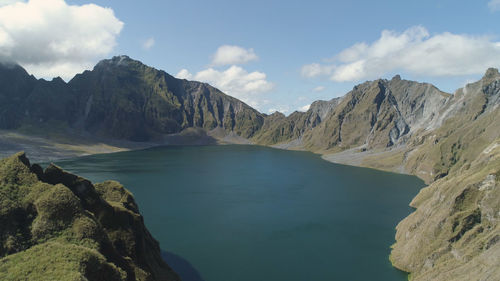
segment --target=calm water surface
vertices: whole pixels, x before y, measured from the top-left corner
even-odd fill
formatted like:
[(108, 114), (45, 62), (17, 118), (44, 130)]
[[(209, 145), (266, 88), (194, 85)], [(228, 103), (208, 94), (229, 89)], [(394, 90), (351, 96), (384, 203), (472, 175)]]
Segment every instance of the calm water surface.
[(138, 151), (84, 157), (57, 162), (62, 168), (98, 182), (110, 179), (119, 181), (132, 191), (145, 218), (146, 225), (165, 251), (166, 258), (187, 281), (307, 281), (406, 280), (406, 275), (391, 267), (389, 260), (390, 245), (394, 243), (395, 225), (412, 211), (407, 205), (424, 184), (418, 178), (366, 169), (332, 164), (311, 153), (286, 151), (254, 146), (231, 146), (164, 147)]

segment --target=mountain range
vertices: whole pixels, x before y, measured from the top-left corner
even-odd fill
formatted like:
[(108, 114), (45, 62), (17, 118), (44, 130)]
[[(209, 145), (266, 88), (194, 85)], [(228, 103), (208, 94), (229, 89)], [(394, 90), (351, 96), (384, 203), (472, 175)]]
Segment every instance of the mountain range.
[(77, 75), (67, 83), (59, 78), (48, 81), (36, 79), (18, 65), (0, 65), (0, 144), (5, 154), (20, 148), (35, 153), (44, 143), (63, 155), (102, 152), (165, 144), (242, 143), (271, 146), (284, 149), (306, 150), (322, 154), (325, 159), (334, 162), (416, 175), (430, 185), (422, 190), (410, 204), (417, 209), (397, 226), (396, 241), (390, 259), (396, 267), (411, 273), (411, 280), (492, 280), (500, 275), (500, 131), (500, 75), (497, 69), (489, 68), (481, 80), (467, 85), (450, 95), (430, 84), (404, 80), (398, 75), (389, 80), (383, 79), (362, 83), (340, 98), (312, 103), (307, 112), (295, 112), (287, 116), (277, 112), (269, 115), (261, 113), (242, 102), (205, 83), (177, 79), (163, 71), (156, 70), (126, 56), (118, 56), (98, 63), (93, 70)]

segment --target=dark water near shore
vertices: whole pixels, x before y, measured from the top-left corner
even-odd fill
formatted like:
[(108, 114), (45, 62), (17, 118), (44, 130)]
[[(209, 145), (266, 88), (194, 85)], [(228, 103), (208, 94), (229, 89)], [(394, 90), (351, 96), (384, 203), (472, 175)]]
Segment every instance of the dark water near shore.
[(85, 157), (57, 162), (62, 168), (98, 182), (110, 179), (119, 181), (134, 193), (148, 228), (161, 245), (166, 259), (188, 281), (309, 281), (406, 280), (406, 275), (393, 268), (388, 260), (390, 245), (394, 243), (395, 225), (412, 211), (407, 205), (424, 184), (418, 178), (366, 169), (332, 164), (311, 153), (286, 151), (254, 146), (192, 146), (188, 147), (166, 147), (137, 151)]

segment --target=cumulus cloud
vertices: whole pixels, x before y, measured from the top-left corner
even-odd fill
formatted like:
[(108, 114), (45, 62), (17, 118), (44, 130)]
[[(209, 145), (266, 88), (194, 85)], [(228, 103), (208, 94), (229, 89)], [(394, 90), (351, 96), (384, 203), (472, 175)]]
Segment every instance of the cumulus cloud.
[(318, 86), (314, 88), (313, 87), (313, 92), (321, 92), (325, 90), (325, 87), (323, 86)]
[[(213, 57), (212, 66), (193, 74), (186, 69), (181, 69), (174, 77), (181, 79), (194, 80), (208, 83), (225, 93), (241, 100), (253, 107), (260, 107), (269, 103), (269, 101), (263, 94), (273, 89), (274, 85), (267, 80), (267, 76), (264, 72), (256, 71), (250, 72), (239, 66), (235, 65), (245, 63), (259, 58), (252, 49), (247, 49), (237, 46), (222, 45), (218, 49)], [(223, 70), (221, 66), (228, 64), (232, 64)]]
[(143, 42), (142, 46), (144, 50), (148, 50), (152, 48), (155, 44), (155, 39), (152, 37), (149, 38)]
[(18, 2), (24, 2), (26, 1), (14, 0), (0, 0), (0, 6), (3, 6), (12, 4)]
[(500, 65), (500, 42), (493, 41), (491, 37), (454, 34), (448, 32), (432, 35), (423, 26), (414, 26), (400, 33), (394, 31), (384, 30), (378, 40), (370, 44), (364, 43), (358, 43), (344, 50), (335, 56), (335, 62), (331, 64), (310, 64), (302, 67), (302, 75), (306, 77), (329, 76), (331, 80), (339, 82), (378, 78), (391, 71), (404, 71), (419, 75), (442, 76), (457, 76), (483, 73), (488, 67)]
[(309, 110), (310, 106), (310, 104), (306, 105), (305, 105), (299, 108), (299, 111), (306, 112)]
[(491, 11), (500, 11), (500, 0), (492, 0), (488, 2), (488, 6)]
[(187, 69), (183, 69), (179, 71), (175, 76), (176, 78), (180, 79), (184, 79), (191, 80), (193, 76)]
[(333, 65), (324, 65), (317, 63), (311, 63), (313, 64), (304, 65), (301, 69), (301, 73), (303, 77), (305, 77), (309, 78), (318, 76), (323, 75), (327, 75), (331, 73), (333, 71), (334, 67)]
[(201, 71), (194, 75), (184, 68), (175, 76), (180, 79), (191, 79), (208, 83), (224, 92), (225, 93), (242, 100), (252, 106), (256, 107), (261, 105), (265, 102), (261, 95), (262, 94), (269, 91), (273, 88), (273, 84), (267, 80), (266, 74), (258, 71), (248, 72), (244, 69), (238, 66), (233, 65), (225, 70), (220, 71), (213, 68), (209, 68)]
[(0, 6), (0, 60), (16, 62), (20, 64), (37, 77), (49, 77), (60, 76), (67, 80), (77, 73), (89, 68), (99, 59), (110, 53), (116, 44), (116, 39), (124, 24), (115, 17), (113, 10), (92, 4), (80, 5), (69, 5), (63, 0), (31, 0), (27, 2), (18, 2)]
[(213, 56), (212, 64), (216, 66), (242, 64), (252, 61), (257, 60), (258, 58), (253, 49), (245, 49), (241, 47), (237, 46), (227, 45), (223, 45), (218, 48), (216, 52)]
[(290, 111), (290, 107), (286, 105), (282, 105), (280, 106), (271, 108), (266, 111), (270, 114), (277, 112), (279, 112), (285, 114), (289, 112)]

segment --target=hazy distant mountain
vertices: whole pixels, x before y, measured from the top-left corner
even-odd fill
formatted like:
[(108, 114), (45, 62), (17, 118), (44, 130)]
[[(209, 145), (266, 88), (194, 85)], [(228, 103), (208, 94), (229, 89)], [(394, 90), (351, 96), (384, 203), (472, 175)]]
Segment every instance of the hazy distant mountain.
[(291, 149), (301, 149), (321, 153), (330, 161), (418, 175), (431, 185), (421, 191), (411, 204), (417, 210), (398, 225), (397, 239), (391, 258), (395, 266), (412, 273), (413, 280), (471, 280), (493, 280), (490, 276), (500, 276), (500, 190), (500, 75), (497, 69), (489, 69), (481, 80), (470, 84), (452, 94), (444, 93), (432, 85), (404, 80), (397, 76), (390, 80), (379, 79), (358, 85), (343, 97), (313, 103), (307, 112), (295, 112), (288, 116), (278, 113), (266, 115), (204, 83), (178, 79), (124, 56), (102, 61), (92, 70), (78, 75), (68, 83), (56, 78), (51, 81), (37, 80), (17, 65), (0, 66), (0, 129), (13, 129), (36, 125), (50, 130), (51, 126), (67, 128), (82, 134), (113, 139), (139, 141), (161, 140), (165, 135), (182, 132), (192, 128), (205, 132), (216, 138), (235, 136), (253, 143)]

